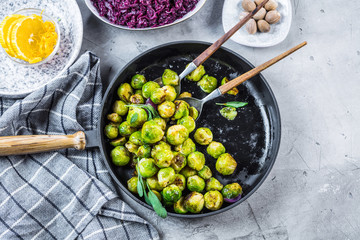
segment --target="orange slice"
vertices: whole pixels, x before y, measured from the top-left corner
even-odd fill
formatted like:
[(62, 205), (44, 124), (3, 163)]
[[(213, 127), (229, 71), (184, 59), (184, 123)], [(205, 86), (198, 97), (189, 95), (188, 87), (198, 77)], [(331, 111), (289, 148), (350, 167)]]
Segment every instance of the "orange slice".
[(17, 56), (17, 57), (29, 62), (33, 62), (38, 60), (38, 58), (42, 59), (39, 52), (39, 45), (41, 38), (42, 34), (44, 34), (45, 30), (41, 18), (30, 16), (31, 17), (26, 17), (22, 19), (18, 22), (16, 24), (13, 28), (11, 34), (11, 39), (10, 43)]
[(30, 16), (26, 16), (16, 14), (8, 16), (0, 23), (0, 44), (10, 56), (18, 58), (31, 63), (39, 62), (50, 55), (53, 51), (58, 39), (58, 36), (55, 30), (55, 24), (51, 21), (44, 22), (41, 15), (34, 14)]
[(6, 16), (4, 19), (1, 23), (0, 26), (0, 44), (9, 55), (13, 56), (15, 55), (13, 51), (11, 49), (9, 45), (8, 38), (9, 30), (13, 23), (17, 20), (24, 17), (24, 16), (17, 14), (12, 14), (14, 15)]

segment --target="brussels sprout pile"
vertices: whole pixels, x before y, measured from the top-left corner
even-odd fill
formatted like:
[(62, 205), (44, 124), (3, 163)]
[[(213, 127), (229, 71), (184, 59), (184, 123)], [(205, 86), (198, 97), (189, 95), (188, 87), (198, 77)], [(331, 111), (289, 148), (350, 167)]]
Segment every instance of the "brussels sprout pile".
[[(217, 160), (216, 169), (220, 174), (229, 175), (235, 171), (237, 164), (233, 157), (228, 153), (222, 144), (213, 140), (213, 134), (209, 128), (201, 127), (197, 129), (195, 121), (198, 115), (197, 110), (184, 101), (176, 100), (177, 94), (173, 86), (179, 85), (179, 78), (176, 72), (167, 68), (162, 76), (163, 88), (157, 83), (146, 80), (145, 76), (138, 74), (131, 78), (131, 83), (124, 83), (120, 85), (117, 92), (119, 99), (114, 102), (112, 110), (107, 116), (109, 122), (105, 127), (104, 131), (110, 145), (114, 147), (110, 153), (114, 166), (128, 166), (135, 169), (134, 176), (128, 180), (128, 188), (132, 193), (142, 195), (139, 189), (149, 189), (151, 196), (144, 196), (147, 203), (150, 197), (157, 198), (167, 207), (172, 206), (175, 212), (180, 214), (201, 212), (205, 208), (211, 211), (221, 209), (224, 199), (238, 197), (243, 192), (229, 184), (224, 187), (213, 175), (211, 170), (206, 164), (206, 154)], [(192, 78), (201, 82), (204, 78), (199, 77), (195, 72), (204, 75), (206, 71), (202, 67), (192, 74)], [(205, 154), (196, 150), (196, 143), (207, 147)], [(193, 140), (188, 136), (193, 132)]]

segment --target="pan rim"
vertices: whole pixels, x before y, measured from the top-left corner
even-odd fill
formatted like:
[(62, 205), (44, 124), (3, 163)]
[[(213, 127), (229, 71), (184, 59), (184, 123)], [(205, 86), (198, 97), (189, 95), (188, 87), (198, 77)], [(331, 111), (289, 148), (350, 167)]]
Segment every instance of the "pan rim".
[[(105, 153), (104, 144), (105, 144), (100, 125), (105, 116), (103, 112), (105, 104), (110, 92), (118, 78), (129, 66), (142, 57), (161, 48), (182, 44), (198, 44), (206, 46), (210, 46), (212, 43), (201, 41), (186, 40), (184, 41), (178, 41), (162, 44), (154, 47), (140, 54), (127, 63), (113, 78), (109, 84), (103, 98), (101, 106), (101, 115), (98, 124), (98, 134), (100, 143), (99, 145), (105, 164), (113, 179), (123, 192), (124, 192), (133, 200), (142, 206), (153, 211), (152, 207), (147, 204), (136, 197), (122, 184), (113, 172)], [(275, 137), (272, 142), (273, 156), (268, 168), (264, 175), (254, 187), (252, 190), (247, 193), (245, 197), (242, 198), (238, 201), (226, 207), (220, 209), (216, 211), (198, 214), (179, 214), (168, 212), (168, 216), (182, 218), (199, 218), (211, 216), (225, 212), (237, 206), (249, 198), (253, 193), (259, 189), (259, 188), (267, 178), (271, 171), (276, 161), (280, 146), (281, 140), (281, 119), (279, 107), (274, 94), (264, 76), (260, 72), (259, 76), (267, 90), (273, 102), (274, 112), (275, 115), (277, 126), (272, 126), (275, 130)], [(228, 48), (221, 46), (220, 48), (238, 58), (250, 67), (253, 68), (256, 67), (239, 54)]]

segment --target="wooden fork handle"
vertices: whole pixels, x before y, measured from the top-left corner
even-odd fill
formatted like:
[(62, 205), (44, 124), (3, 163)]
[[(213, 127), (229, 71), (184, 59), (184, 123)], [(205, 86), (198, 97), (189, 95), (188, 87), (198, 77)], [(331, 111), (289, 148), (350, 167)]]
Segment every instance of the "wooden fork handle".
[(249, 79), (253, 77), (262, 71), (276, 63), (294, 52), (301, 48), (307, 44), (306, 40), (305, 42), (302, 43), (283, 53), (274, 58), (251, 70), (234, 79), (223, 85), (219, 87), (221, 94), (224, 94), (233, 88), (239, 85)]
[(36, 153), (45, 152), (63, 149), (68, 148), (74, 148), (80, 150), (85, 149), (86, 142), (85, 137), (85, 133), (81, 131), (71, 135), (24, 135), (12, 136), (0, 137), (0, 156), (19, 155), (29, 154)]
[(193, 61), (193, 62), (197, 67), (207, 60), (212, 54), (218, 50), (223, 43), (224, 43), (237, 31), (265, 5), (269, 0), (265, 0), (259, 5), (251, 12), (240, 21), (231, 29), (209, 47), (194, 60)]

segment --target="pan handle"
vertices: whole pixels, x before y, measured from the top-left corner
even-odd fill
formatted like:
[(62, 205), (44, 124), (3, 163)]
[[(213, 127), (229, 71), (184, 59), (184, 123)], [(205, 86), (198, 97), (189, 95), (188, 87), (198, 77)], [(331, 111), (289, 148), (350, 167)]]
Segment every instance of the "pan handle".
[(57, 150), (68, 148), (74, 148), (78, 150), (84, 150), (86, 145), (85, 132), (79, 131), (74, 134), (70, 135), (26, 135), (10, 136), (0, 137), (0, 156), (18, 155), (22, 155), (36, 153), (52, 151)]

